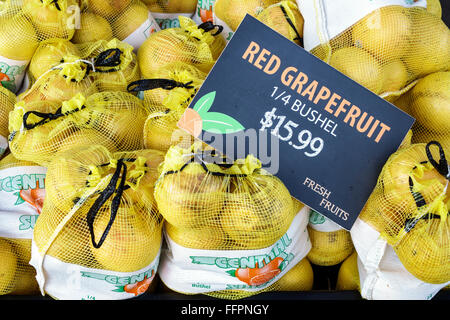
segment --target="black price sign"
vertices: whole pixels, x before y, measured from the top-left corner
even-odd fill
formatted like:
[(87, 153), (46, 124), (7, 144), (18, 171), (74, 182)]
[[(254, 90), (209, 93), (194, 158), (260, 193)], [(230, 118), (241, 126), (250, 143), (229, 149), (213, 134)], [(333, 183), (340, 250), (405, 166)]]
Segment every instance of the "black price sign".
[(223, 153), (232, 160), (252, 154), (259, 159), (266, 170), (280, 178), (295, 198), (349, 230), (352, 226), (373, 190), (382, 167), (390, 155), (396, 151), (414, 122), (414, 118), (392, 105), (252, 17), (247, 15), (230, 41), (178, 124), (182, 128)]

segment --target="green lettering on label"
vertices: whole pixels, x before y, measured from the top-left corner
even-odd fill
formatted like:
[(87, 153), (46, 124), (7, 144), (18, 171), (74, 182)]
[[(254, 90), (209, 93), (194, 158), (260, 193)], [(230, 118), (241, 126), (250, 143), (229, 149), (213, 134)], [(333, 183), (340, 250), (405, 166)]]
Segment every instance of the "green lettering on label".
[(176, 28), (180, 27), (179, 20), (177, 19), (173, 19), (167, 18), (163, 19), (159, 18), (155, 18), (155, 20), (160, 27), (161, 29)]
[(0, 180), (0, 191), (11, 192), (21, 190), (35, 189), (38, 188), (45, 189), (45, 180), (46, 174), (22, 174), (24, 175), (8, 176)]
[(115, 276), (107, 275), (109, 276), (105, 276), (105, 281), (111, 284), (115, 284), (114, 285), (118, 284), (118, 281), (119, 277)]
[(215, 263), (219, 268), (228, 268), (228, 259), (224, 257), (219, 257), (221, 258), (216, 258)]
[(236, 257), (232, 258), (222, 257), (194, 256), (190, 256), (191, 263), (196, 264), (210, 265), (214, 265), (219, 268), (223, 269), (236, 268), (260, 268), (267, 264), (271, 261), (278, 257), (287, 257), (286, 250), (292, 243), (292, 240), (286, 232), (274, 245), (271, 250), (268, 254), (257, 255), (244, 257)]
[(25, 174), (22, 179), (23, 181), (23, 187), (25, 190), (30, 189), (36, 189), (36, 182), (35, 175), (29, 174), (31, 175)]
[(81, 271), (81, 276), (98, 280), (105, 281), (110, 284), (117, 285), (124, 285), (131, 284), (142, 281), (146, 278), (151, 278), (155, 270), (151, 268), (141, 273), (129, 276), (121, 277), (114, 275), (106, 275), (99, 273), (89, 272), (85, 271)]
[(40, 215), (23, 215), (19, 217), (19, 223), (20, 221), (19, 230), (21, 231), (30, 230), (28, 229), (33, 229), (39, 216)]
[(228, 260), (228, 268), (239, 268), (240, 266), (240, 259), (238, 258), (233, 258)]
[(255, 261), (255, 257), (253, 256), (249, 256), (251, 257), (244, 257), (240, 259), (240, 267), (243, 268), (255, 268), (256, 266)]
[(99, 280), (104, 280), (106, 279), (106, 275), (101, 274), (97, 273), (82, 271), (81, 272), (81, 276), (84, 277), (91, 278)]
[(211, 7), (212, 7), (215, 1), (216, 0), (198, 0), (198, 7), (201, 9), (207, 10)]
[(20, 175), (19, 175), (12, 177), (11, 189), (12, 188), (14, 190), (21, 190), (22, 188), (22, 176)]
[(12, 178), (8, 177), (4, 179), (3, 179), (1, 183), (1, 190), (5, 190), (3, 191), (9, 192), (13, 191), (11, 185), (11, 179)]
[(145, 279), (145, 274), (143, 273), (140, 274), (131, 276), (129, 282), (130, 283), (134, 283), (142, 281)]
[(325, 222), (325, 217), (319, 213), (313, 210), (311, 210), (309, 220), (310, 223), (315, 225), (320, 224), (326, 223)]

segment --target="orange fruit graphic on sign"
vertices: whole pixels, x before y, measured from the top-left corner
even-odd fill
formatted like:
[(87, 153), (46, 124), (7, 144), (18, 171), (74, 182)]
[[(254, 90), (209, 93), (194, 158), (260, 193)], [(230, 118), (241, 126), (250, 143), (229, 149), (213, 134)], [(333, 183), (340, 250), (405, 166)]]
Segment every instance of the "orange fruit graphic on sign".
[(196, 137), (200, 136), (201, 132), (202, 132), (203, 122), (201, 117), (199, 113), (193, 109), (189, 108), (187, 108), (177, 125), (191, 134), (195, 137)]

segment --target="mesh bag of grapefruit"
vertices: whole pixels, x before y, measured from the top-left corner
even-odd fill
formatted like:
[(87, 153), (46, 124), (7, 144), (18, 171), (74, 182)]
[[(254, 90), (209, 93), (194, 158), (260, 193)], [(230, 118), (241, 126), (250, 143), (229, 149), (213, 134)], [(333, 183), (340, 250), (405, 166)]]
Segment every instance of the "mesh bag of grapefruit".
[(9, 148), (8, 144), (9, 128), (8, 129), (9, 123), (9, 113), (13, 110), (17, 99), (16, 95), (9, 90), (3, 87), (0, 87), (0, 160), (7, 153)]
[(295, 1), (290, 0), (288, 1), (281, 1), (264, 8), (261, 12), (256, 15), (257, 19), (276, 31), (288, 39), (303, 47), (303, 35), (304, 19)]
[(437, 141), (441, 144), (447, 154), (450, 154), (450, 126), (448, 120), (450, 116), (450, 71), (443, 71), (430, 74), (418, 80), (415, 86), (394, 102), (395, 105), (415, 118), (416, 120), (412, 128), (412, 137), (411, 139), (413, 143), (427, 143), (432, 140)]
[(130, 83), (127, 90), (132, 93), (140, 92), (143, 96), (144, 104), (149, 111), (149, 114), (144, 126), (144, 146), (147, 148), (160, 150), (166, 152), (171, 145), (181, 144), (183, 146), (188, 147), (192, 144), (193, 140), (192, 136), (177, 127), (177, 123), (179, 122), (190, 102), (193, 98), (203, 82), (207, 74), (201, 71), (192, 65), (178, 61), (169, 64), (152, 74), (150, 78), (143, 79)]
[(257, 294), (275, 283), (306, 256), (311, 247), (306, 229), (308, 217), (301, 203), (295, 202), (282, 182), (262, 169), (260, 161), (251, 156), (233, 161), (227, 161), (212, 149), (204, 146), (199, 142), (195, 142), (190, 148), (184, 148), (177, 146), (170, 147), (160, 168), (160, 174), (155, 187), (155, 198), (161, 214), (165, 220), (165, 236), (167, 245), (162, 254), (159, 274), (162, 281), (169, 289), (185, 294), (203, 294), (226, 299), (238, 299)]
[[(349, 0), (335, 1), (331, 0), (297, 1), (301, 12), (305, 18), (304, 31), (304, 47), (313, 54), (347, 76), (386, 100), (392, 102), (414, 85), (418, 79), (435, 72), (448, 70), (450, 66), (450, 30), (442, 20), (439, 0), (426, 0), (410, 1), (398, 0), (374, 1), (366, 0), (357, 2)], [(345, 12), (336, 16), (335, 12)]]
[(139, 67), (141, 72), (141, 77), (148, 78), (159, 69), (170, 63), (180, 61), (194, 66), (203, 72), (209, 72), (222, 51), (225, 47), (225, 41), (222, 35), (222, 26), (213, 24), (209, 22), (198, 25), (191, 19), (184, 16), (178, 16), (180, 26), (165, 29), (150, 35), (148, 39), (142, 44), (137, 53)]
[(16, 94), (21, 88), (27, 66), (40, 42), (53, 38), (71, 40), (75, 31), (75, 22), (76, 14), (79, 10), (78, 1), (74, 0), (25, 0), (21, 1), (11, 0), (4, 0), (0, 6), (0, 12), (2, 19), (2, 23), (0, 27), (0, 61), (2, 66), (0, 76), (2, 85)]
[(100, 91), (126, 91), (128, 83), (140, 79), (140, 72), (137, 63), (137, 58), (132, 46), (115, 38), (109, 41), (103, 40), (80, 44), (74, 44), (68, 40), (53, 39), (42, 42), (37, 49), (30, 63), (27, 73), (29, 81), (29, 86), (23, 93), (19, 94), (18, 99), (27, 101), (38, 100), (67, 100), (79, 92), (88, 94)]
[(203, 0), (198, 2), (195, 14), (194, 13), (193, 20), (198, 23), (203, 23), (208, 21), (222, 26), (225, 39), (229, 41), (243, 19), (248, 14), (256, 18), (284, 36), (298, 44), (302, 44), (303, 30), (303, 18), (295, 0), (281, 1), (275, 0)]
[(310, 262), (319, 266), (330, 266), (337, 265), (344, 261), (353, 251), (354, 249), (351, 238), (350, 232), (344, 229), (326, 217), (311, 209), (310, 208), (309, 213), (308, 231), (311, 241), (312, 247), (307, 257)]
[(91, 42), (95, 42), (99, 40), (109, 40), (116, 38), (129, 44), (137, 51), (142, 44), (151, 34), (160, 30), (159, 26), (145, 3), (139, 0), (126, 0), (122, 1), (112, 0), (91, 0), (87, 1), (81, 1), (81, 7), (78, 13), (78, 24), (72, 39), (73, 43), (79, 44)]
[(32, 162), (18, 160), (11, 154), (7, 154), (0, 162), (0, 259), (0, 295), (35, 295), (39, 293), (35, 270), (29, 263), (31, 256), (31, 245), (34, 226), (41, 212), (45, 196), (45, 179), (47, 169)]
[(158, 176), (157, 166), (163, 159), (163, 152), (145, 149), (135, 151), (110, 153), (104, 146), (94, 145), (89, 147), (76, 147), (58, 155), (49, 163), (46, 179), (46, 200), (34, 229), (33, 236), (31, 264), (36, 270), (41, 293), (60, 300), (73, 299), (102, 299), (117, 300), (133, 298), (146, 292), (154, 278), (158, 267), (162, 237), (162, 218), (158, 211), (153, 194), (154, 184)]
[[(374, 190), (351, 231), (352, 239), (361, 261), (360, 275), (365, 278), (361, 283), (361, 289), (364, 295), (372, 298), (383, 299), (383, 294), (390, 286), (392, 297), (426, 299), (433, 296), (450, 282), (450, 270), (448, 262), (450, 251), (450, 225), (448, 217), (450, 198), (449, 188), (450, 176), (446, 153), (441, 144), (435, 140), (427, 143), (412, 144), (408, 147), (401, 148), (390, 157), (381, 172)], [(387, 259), (383, 261), (383, 252)], [(397, 278), (392, 274), (398, 274)]]
[(80, 93), (76, 95), (71, 99), (63, 102), (37, 101), (26, 103), (22, 101), (16, 103), (14, 110), (10, 112), (9, 125), (10, 134), (9, 139), (10, 150), (18, 159), (32, 161), (46, 166), (56, 154), (77, 146), (86, 146), (98, 144), (113, 152), (118, 151), (135, 150), (143, 148), (143, 127), (148, 115), (148, 111), (140, 99), (129, 93), (116, 91), (117, 92), (100, 92), (86, 97)]

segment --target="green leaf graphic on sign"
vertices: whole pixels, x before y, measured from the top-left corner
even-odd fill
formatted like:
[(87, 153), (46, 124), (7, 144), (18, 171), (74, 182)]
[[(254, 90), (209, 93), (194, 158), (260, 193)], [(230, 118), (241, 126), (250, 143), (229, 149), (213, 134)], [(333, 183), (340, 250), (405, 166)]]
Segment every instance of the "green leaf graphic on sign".
[(238, 121), (231, 117), (225, 114), (214, 112), (209, 112), (202, 116), (203, 122), (203, 130), (209, 132), (223, 134), (227, 134), (236, 132), (241, 131), (245, 129)]
[(196, 111), (200, 114), (202, 118), (208, 112), (212, 105), (214, 101), (216, 93), (217, 92), (213, 91), (205, 95), (198, 100), (193, 108)]

